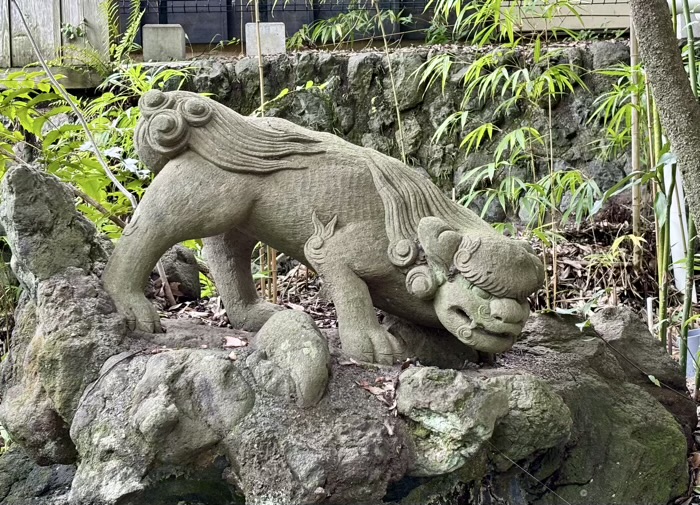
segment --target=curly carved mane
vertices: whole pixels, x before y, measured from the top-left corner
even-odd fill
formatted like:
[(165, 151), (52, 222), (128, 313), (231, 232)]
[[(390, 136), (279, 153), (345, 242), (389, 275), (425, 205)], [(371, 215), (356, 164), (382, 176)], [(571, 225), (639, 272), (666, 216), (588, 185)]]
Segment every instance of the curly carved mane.
[(154, 90), (143, 95), (139, 102), (142, 116), (135, 133), (135, 140), (139, 152), (149, 150), (161, 158), (172, 159), (189, 148), (208, 161), (224, 170), (241, 173), (268, 173), (283, 170), (308, 168), (298, 164), (298, 158), (294, 161), (290, 158), (296, 155), (318, 154), (325, 151), (318, 146), (320, 141), (309, 136), (259, 127), (248, 119), (225, 106), (194, 93), (181, 91), (165, 92)]
[(542, 283), (543, 272), (535, 256), (528, 251), (522, 242), (506, 238), (471, 211), (447, 199), (437, 187), (398, 161), (375, 152), (370, 152), (368, 166), (385, 209), (385, 229), (389, 240), (388, 257), (394, 265), (408, 268), (419, 260), (418, 226), (422, 218), (431, 216), (440, 218), (447, 226), (461, 235), (461, 241), (453, 258), (447, 259), (445, 267), (456, 271), (473, 284), (493, 295), (522, 300)]
[(418, 255), (417, 234), (418, 224), (423, 217), (434, 216), (440, 218), (456, 231), (463, 232), (476, 232), (480, 235), (493, 235), (503, 238), (473, 212), (447, 199), (437, 187), (397, 160), (372, 152), (369, 156), (368, 165), (385, 210), (385, 227), (390, 242), (389, 255), (391, 262), (398, 266), (408, 266), (414, 262)]

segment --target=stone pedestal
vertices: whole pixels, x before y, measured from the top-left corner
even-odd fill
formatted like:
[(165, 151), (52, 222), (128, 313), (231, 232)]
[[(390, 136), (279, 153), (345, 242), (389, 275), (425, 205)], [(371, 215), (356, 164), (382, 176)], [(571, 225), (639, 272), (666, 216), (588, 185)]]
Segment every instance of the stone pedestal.
[[(263, 55), (282, 54), (286, 52), (285, 37), (285, 24), (280, 22), (269, 22), (265, 23), (260, 23), (260, 32), (261, 52)], [(256, 32), (256, 27), (255, 23), (247, 23), (245, 27), (246, 45), (246, 56), (257, 56), (258, 52)]]
[(185, 32), (181, 25), (177, 24), (162, 25), (156, 24), (146, 24), (143, 28), (143, 57), (144, 61), (180, 61), (185, 59), (186, 55), (186, 51)]

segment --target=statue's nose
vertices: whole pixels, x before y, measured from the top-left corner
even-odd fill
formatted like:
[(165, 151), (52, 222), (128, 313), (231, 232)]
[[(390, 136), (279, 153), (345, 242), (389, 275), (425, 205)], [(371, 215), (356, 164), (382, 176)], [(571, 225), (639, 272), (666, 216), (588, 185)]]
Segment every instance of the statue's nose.
[(508, 298), (497, 298), (490, 301), (490, 308), (491, 316), (498, 321), (510, 324), (516, 324), (523, 323), (529, 315), (529, 306), (527, 302), (521, 303), (516, 300)]

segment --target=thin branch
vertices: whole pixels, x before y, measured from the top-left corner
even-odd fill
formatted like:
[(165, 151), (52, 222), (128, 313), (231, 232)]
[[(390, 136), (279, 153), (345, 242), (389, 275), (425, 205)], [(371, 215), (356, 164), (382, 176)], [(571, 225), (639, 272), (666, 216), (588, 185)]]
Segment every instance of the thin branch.
[(157, 263), (157, 267), (158, 275), (160, 276), (165, 296), (166, 299), (170, 306), (175, 306), (176, 302), (165, 271), (162, 261), (159, 260)]
[(81, 199), (86, 203), (96, 209), (111, 221), (124, 230), (127, 224), (120, 218), (116, 216), (111, 213), (103, 206), (76, 187), (70, 186), (75, 196)]
[(401, 114), (398, 98), (395, 80), (387, 37), (379, 7), (378, 0), (372, 0), (375, 7), (383, 41), (385, 55), (387, 59), (388, 68), (397, 118), (397, 124), (399, 136), (399, 145), (401, 154), (402, 162), (407, 163), (405, 148), (404, 133)]

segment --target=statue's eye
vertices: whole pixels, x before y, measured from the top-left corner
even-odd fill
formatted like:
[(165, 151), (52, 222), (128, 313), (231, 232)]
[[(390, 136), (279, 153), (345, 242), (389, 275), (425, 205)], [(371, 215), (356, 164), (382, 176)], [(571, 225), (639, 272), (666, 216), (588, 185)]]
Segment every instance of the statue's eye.
[(476, 286), (472, 286), (472, 291), (479, 297), (487, 300), (493, 297), (491, 294)]

